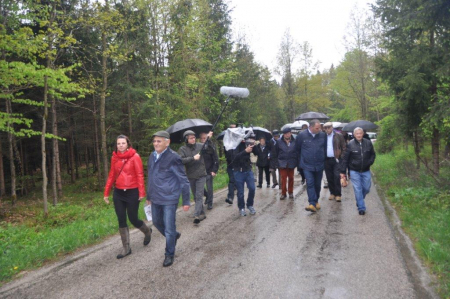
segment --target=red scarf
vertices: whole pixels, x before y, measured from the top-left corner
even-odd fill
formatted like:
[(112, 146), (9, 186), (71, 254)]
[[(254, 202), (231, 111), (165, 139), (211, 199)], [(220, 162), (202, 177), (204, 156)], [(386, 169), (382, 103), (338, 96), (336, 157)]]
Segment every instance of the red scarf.
[(113, 152), (113, 156), (118, 159), (123, 160), (127, 160), (129, 159), (136, 154), (136, 150), (130, 147), (124, 153), (120, 153), (118, 150), (117, 152), (115, 151)]

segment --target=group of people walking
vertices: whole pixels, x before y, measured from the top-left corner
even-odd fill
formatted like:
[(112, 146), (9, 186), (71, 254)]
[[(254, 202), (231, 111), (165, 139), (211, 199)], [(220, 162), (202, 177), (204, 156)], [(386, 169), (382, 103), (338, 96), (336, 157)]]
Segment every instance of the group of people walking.
[[(111, 159), (111, 167), (104, 192), (104, 201), (109, 205), (109, 193), (114, 185), (113, 200), (123, 247), (117, 258), (123, 258), (131, 253), (129, 231), (127, 224), (127, 219), (144, 234), (143, 246), (150, 244), (152, 231), (138, 216), (139, 203), (144, 200), (151, 206), (152, 220), (155, 227), (166, 239), (165, 257), (163, 267), (173, 265), (176, 244), (181, 235), (176, 229), (176, 213), (181, 195), (183, 211), (190, 211), (190, 190), (193, 194), (195, 203), (194, 224), (197, 225), (206, 218), (203, 202), (204, 195), (207, 209), (213, 209), (213, 180), (218, 171), (219, 161), (215, 145), (211, 142), (212, 132), (199, 135), (201, 142), (197, 142), (195, 132), (188, 130), (183, 135), (185, 144), (176, 152), (170, 148), (170, 134), (165, 131), (159, 131), (152, 135), (154, 150), (148, 158), (147, 167), (148, 174), (147, 189), (145, 187), (142, 161), (138, 153), (134, 150), (128, 137), (120, 134), (116, 139), (116, 146)], [(277, 169), (280, 175), (280, 199), (293, 198), (294, 174), (296, 166), (304, 175), (302, 183), (306, 180), (308, 199), (307, 211), (314, 212), (320, 210), (319, 200), (323, 171), (325, 170), (330, 190), (330, 200), (341, 201), (341, 192), (340, 177), (345, 178), (348, 168), (354, 189), (359, 214), (364, 215), (366, 210), (364, 199), (370, 188), (370, 167), (375, 159), (375, 153), (371, 142), (363, 138), (364, 131), (359, 127), (354, 130), (354, 139), (347, 144), (342, 135), (333, 131), (331, 123), (326, 123), (322, 126), (318, 120), (312, 120), (307, 128), (294, 138), (289, 127), (285, 128), (281, 134), (275, 130), (271, 139), (260, 138), (257, 144), (255, 134), (250, 134), (234, 149), (226, 151), (227, 171), (229, 178), (227, 203), (233, 204), (235, 190), (237, 190), (238, 207), (240, 216), (246, 216), (246, 207), (251, 215), (255, 215), (254, 200), (256, 187), (250, 157), (250, 152), (258, 157), (257, 164), (259, 171), (257, 187), (261, 188), (265, 173), (267, 186), (270, 187), (270, 176), (273, 180), (272, 189), (278, 185)], [(249, 190), (246, 203), (244, 199), (245, 184)]]

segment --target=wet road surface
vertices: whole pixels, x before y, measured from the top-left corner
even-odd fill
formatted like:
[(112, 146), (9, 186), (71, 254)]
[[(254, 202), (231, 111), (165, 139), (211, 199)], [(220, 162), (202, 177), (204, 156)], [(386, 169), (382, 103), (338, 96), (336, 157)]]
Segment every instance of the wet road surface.
[(374, 186), (366, 199), (367, 212), (365, 216), (358, 215), (351, 185), (343, 189), (343, 203), (328, 200), (328, 189), (322, 189), (321, 200), (322, 209), (316, 215), (304, 210), (307, 200), (306, 189), (299, 185), (300, 177), (295, 175), (295, 199), (279, 200), (280, 190), (268, 188), (257, 189), (255, 201), (256, 215), (239, 216), (236, 201), (232, 207), (225, 203), (226, 192), (216, 193), (214, 210), (207, 211), (207, 218), (197, 227), (193, 225), (191, 216), (193, 208), (188, 212), (177, 211), (177, 228), (182, 234), (177, 246), (175, 262), (171, 267), (163, 268), (165, 240), (154, 228), (150, 246), (142, 246), (143, 235), (135, 229), (131, 235), (132, 254), (119, 261), (115, 256), (121, 250), (120, 237), (116, 235), (103, 243), (70, 256), (63, 261), (44, 267), (6, 285), (0, 289), (0, 298), (385, 298), (425, 298), (412, 281), (384, 209)]

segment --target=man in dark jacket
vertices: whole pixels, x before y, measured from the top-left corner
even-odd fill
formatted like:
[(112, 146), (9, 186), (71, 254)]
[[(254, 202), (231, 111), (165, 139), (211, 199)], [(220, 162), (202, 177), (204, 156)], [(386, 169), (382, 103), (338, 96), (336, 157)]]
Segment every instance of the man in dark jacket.
[(250, 159), (250, 153), (254, 153), (254, 149), (255, 135), (251, 134), (245, 141), (240, 143), (235, 149), (231, 151), (231, 156), (233, 172), (235, 183), (237, 190), (238, 205), (239, 211), (241, 216), (246, 216), (244, 195), (244, 184), (246, 183), (249, 190), (248, 194), (247, 203), (247, 207), (249, 210), (251, 215), (255, 215), (256, 211), (253, 206), (254, 202), (255, 190), (255, 185), (251, 162)]
[[(206, 171), (204, 159), (200, 154), (203, 144), (196, 142), (196, 137), (194, 131), (188, 130), (182, 134), (186, 145), (181, 147), (178, 152), (182, 161), (186, 168), (186, 173), (189, 180), (195, 203), (194, 224), (198, 225), (201, 221), (205, 219), (206, 217), (203, 207), (203, 201), (202, 201), (205, 183), (206, 183)], [(212, 137), (212, 131), (207, 135)]]
[[(295, 147), (295, 138), (292, 136), (290, 127), (288, 127), (283, 130), (283, 136), (277, 142), (275, 146), (273, 153), (278, 160), (278, 164), (280, 176), (280, 181), (282, 192), (280, 199), (283, 200), (287, 197), (287, 192), (289, 193), (289, 197), (292, 199), (294, 198), (293, 194), (294, 176), (294, 170), (298, 163), (297, 160), (297, 155)], [(286, 189), (286, 184), (288, 186)]]
[(272, 188), (274, 188), (278, 185), (277, 174), (278, 164), (278, 160), (273, 152), (275, 150), (275, 146), (277, 142), (279, 139), (280, 135), (278, 130), (273, 130), (272, 133), (273, 137), (269, 142), (268, 144), (270, 148), (269, 164), (270, 166), (269, 171), (270, 171), (272, 175), (272, 179), (273, 183)]
[(261, 137), (260, 139), (260, 143), (259, 144), (255, 146), (254, 151), (255, 149), (255, 155), (257, 156), (257, 160), (256, 164), (259, 170), (258, 181), (258, 188), (262, 188), (263, 177), (263, 173), (265, 173), (267, 185), (267, 187), (270, 187), (270, 173), (269, 166), (270, 148), (266, 143), (265, 137)]
[[(233, 203), (235, 191), (236, 189), (234, 176), (233, 172), (232, 161), (232, 151), (234, 150), (229, 150), (227, 151), (224, 146), (224, 148), (225, 156), (227, 164), (227, 172), (229, 180), (228, 185), (228, 194), (226, 199), (225, 200), (228, 204), (232, 205)], [(230, 124), (229, 128), (236, 128), (236, 124)]]
[(335, 200), (340, 203), (342, 194), (341, 192), (340, 175), (340, 164), (342, 164), (343, 157), (346, 149), (346, 143), (344, 137), (340, 133), (333, 131), (333, 125), (330, 121), (324, 124), (324, 129), (327, 136), (327, 144), (325, 166), (325, 172), (328, 183), (328, 187), (330, 192), (329, 200)]
[(153, 224), (166, 239), (165, 259), (163, 265), (165, 267), (172, 265), (174, 260), (176, 242), (182, 234), (176, 231), (176, 212), (178, 205), (180, 194), (182, 194), (183, 206), (183, 211), (188, 211), (190, 206), (189, 182), (183, 165), (180, 156), (175, 152), (169, 148), (170, 142), (170, 135), (165, 131), (158, 131), (153, 136), (153, 144), (155, 151), (148, 157), (148, 163), (147, 204), (152, 204), (152, 218)]
[(358, 210), (360, 215), (365, 215), (366, 208), (364, 198), (369, 193), (371, 185), (371, 177), (370, 166), (374, 163), (376, 155), (371, 141), (363, 138), (364, 132), (362, 128), (356, 127), (353, 132), (354, 139), (348, 143), (340, 170), (342, 178), (345, 178), (347, 167), (350, 169), (350, 177), (354, 190)]
[(213, 208), (213, 196), (214, 192), (213, 187), (213, 180), (217, 173), (219, 168), (219, 161), (217, 153), (215, 146), (211, 140), (207, 138), (209, 134), (205, 133), (200, 133), (200, 143), (206, 143), (202, 153), (203, 159), (204, 159), (207, 176), (206, 177), (206, 199), (205, 203), (207, 206), (208, 211)]
[(315, 119), (310, 122), (309, 128), (298, 135), (296, 141), (296, 147), (299, 159), (299, 168), (303, 169), (307, 185), (307, 191), (309, 204), (305, 209), (311, 212), (315, 212), (320, 209), (320, 205), (318, 202), (320, 195), (322, 176), (323, 178), (324, 163), (326, 155), (326, 134), (322, 130), (321, 125), (319, 120)]

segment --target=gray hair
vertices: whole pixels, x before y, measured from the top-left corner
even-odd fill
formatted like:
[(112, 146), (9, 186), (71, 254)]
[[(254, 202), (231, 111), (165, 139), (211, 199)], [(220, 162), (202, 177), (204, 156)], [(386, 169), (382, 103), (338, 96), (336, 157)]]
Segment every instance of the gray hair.
[(310, 123), (309, 121), (310, 127), (314, 127), (316, 123), (320, 124), (320, 121), (318, 119), (314, 119), (310, 121)]
[(364, 134), (364, 130), (360, 127), (356, 127), (353, 131), (353, 133), (354, 135), (356, 131), (361, 130)]

